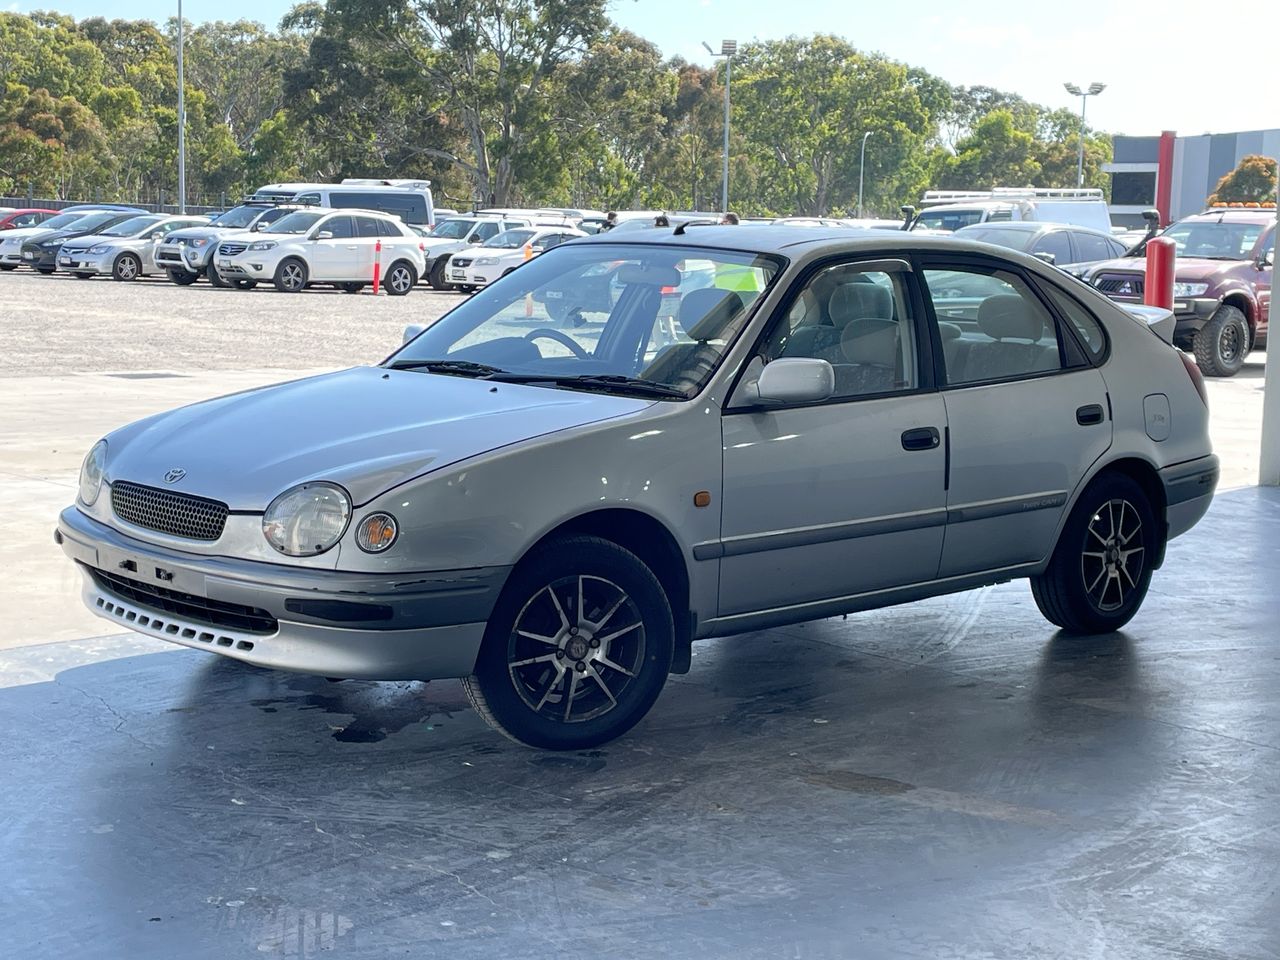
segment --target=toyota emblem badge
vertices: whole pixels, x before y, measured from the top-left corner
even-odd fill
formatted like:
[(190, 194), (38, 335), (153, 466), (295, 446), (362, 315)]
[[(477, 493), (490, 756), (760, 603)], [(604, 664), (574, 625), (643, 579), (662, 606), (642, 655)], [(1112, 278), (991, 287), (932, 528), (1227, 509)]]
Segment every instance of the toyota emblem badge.
[(166, 472), (163, 479), (168, 483), (175, 483), (181, 480), (187, 474), (184, 468), (173, 468)]

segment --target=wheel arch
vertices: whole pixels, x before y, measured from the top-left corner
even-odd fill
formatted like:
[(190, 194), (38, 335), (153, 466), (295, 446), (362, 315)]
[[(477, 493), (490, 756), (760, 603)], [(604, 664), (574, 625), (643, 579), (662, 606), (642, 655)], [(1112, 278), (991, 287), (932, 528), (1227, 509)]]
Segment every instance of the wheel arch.
[(537, 548), (552, 540), (575, 535), (592, 535), (611, 542), (633, 553), (645, 563), (658, 580), (670, 602), (675, 627), (676, 649), (672, 672), (683, 673), (688, 671), (691, 641), (694, 629), (690, 600), (690, 576), (687, 562), (675, 537), (665, 524), (648, 513), (624, 507), (606, 507), (575, 516), (548, 530), (525, 550), (513, 569), (518, 566)]
[(1157, 520), (1159, 528), (1158, 550), (1153, 569), (1159, 569), (1163, 563), (1167, 541), (1167, 500), (1163, 482), (1156, 467), (1148, 461), (1139, 457), (1129, 456), (1110, 461), (1104, 464), (1089, 478), (1089, 482), (1081, 487), (1081, 493), (1098, 478), (1108, 473), (1116, 473), (1124, 475), (1135, 481), (1147, 496)]
[(1225, 295), (1222, 299), (1222, 305), (1235, 307), (1243, 313), (1252, 333), (1256, 329), (1257, 321), (1257, 314), (1256, 305), (1251, 297), (1245, 291), (1237, 290)]

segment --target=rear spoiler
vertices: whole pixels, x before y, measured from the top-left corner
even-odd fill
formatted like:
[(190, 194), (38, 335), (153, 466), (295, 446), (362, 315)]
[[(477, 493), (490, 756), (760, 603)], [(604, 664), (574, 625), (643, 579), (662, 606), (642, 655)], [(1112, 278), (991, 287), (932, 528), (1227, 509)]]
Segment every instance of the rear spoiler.
[(1138, 304), (1117, 304), (1132, 316), (1149, 327), (1161, 339), (1172, 345), (1176, 320), (1173, 312), (1165, 308)]

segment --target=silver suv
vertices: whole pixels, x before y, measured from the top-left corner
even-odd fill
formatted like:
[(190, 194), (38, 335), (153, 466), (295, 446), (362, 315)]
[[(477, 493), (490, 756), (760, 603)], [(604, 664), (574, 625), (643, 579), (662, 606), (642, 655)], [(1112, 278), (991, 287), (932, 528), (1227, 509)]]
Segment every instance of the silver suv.
[(449, 258), (453, 254), (482, 244), (508, 229), (531, 226), (532, 222), (528, 219), (499, 216), (478, 215), (453, 217), (438, 222), (424, 240), (423, 247), (426, 257), (426, 277), (433, 288), (437, 290), (454, 289), (456, 285), (449, 282), (446, 273)]
[(182, 285), (194, 284), (203, 274), (216, 287), (254, 285), (251, 280), (223, 278), (219, 275), (211, 258), (217, 240), (229, 234), (247, 231), (262, 231), (287, 214), (302, 207), (296, 204), (273, 204), (261, 202), (247, 202), (226, 211), (204, 226), (174, 231), (155, 249), (154, 259), (156, 266), (167, 273), (172, 282)]

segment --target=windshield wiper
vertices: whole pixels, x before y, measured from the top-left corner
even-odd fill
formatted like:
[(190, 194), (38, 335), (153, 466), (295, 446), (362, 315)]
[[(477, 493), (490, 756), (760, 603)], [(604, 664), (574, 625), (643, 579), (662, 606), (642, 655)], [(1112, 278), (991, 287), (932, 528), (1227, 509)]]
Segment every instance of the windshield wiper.
[(429, 372), (481, 377), (505, 373), (502, 368), (483, 363), (464, 360), (405, 360), (393, 361), (388, 367), (399, 370), (425, 369)]
[(645, 396), (681, 399), (688, 399), (683, 390), (655, 381), (638, 377), (608, 374), (582, 375), (570, 375), (499, 373), (485, 378), (493, 381), (512, 383), (549, 383), (561, 386), (591, 389), (620, 389)]

